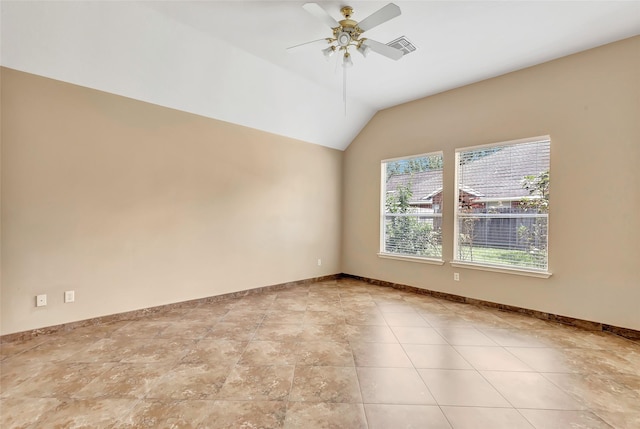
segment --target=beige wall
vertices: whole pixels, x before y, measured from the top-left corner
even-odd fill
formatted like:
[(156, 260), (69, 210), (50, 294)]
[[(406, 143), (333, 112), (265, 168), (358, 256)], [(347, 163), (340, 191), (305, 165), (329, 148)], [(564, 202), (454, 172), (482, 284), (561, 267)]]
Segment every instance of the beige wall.
[[(640, 168), (640, 37), (631, 39), (379, 112), (345, 153), (7, 69), (1, 69), (1, 235), (0, 334), (5, 334), (174, 302), (342, 272), (631, 328), (640, 330)], [(444, 255), (451, 261), (454, 205), (453, 166), (454, 148), (541, 135), (552, 135), (552, 175), (550, 261), (551, 279), (541, 279), (455, 268), (462, 280), (453, 283), (453, 268), (377, 258), (379, 234), (380, 159), (444, 150), (445, 162)], [(76, 290), (76, 303), (63, 305), (63, 290)], [(34, 296), (48, 293), (49, 306), (36, 309)]]
[[(393, 282), (640, 330), (640, 36), (382, 111), (377, 114), (345, 152), (343, 196), (343, 272)], [(450, 267), (449, 262), (453, 256), (454, 166), (454, 148), (546, 135), (551, 135), (550, 268), (552, 278), (542, 279)], [(445, 205), (443, 234), (445, 266), (382, 259), (375, 256), (379, 248), (380, 160), (440, 150), (445, 152)], [(453, 271), (460, 272), (461, 282), (453, 282)]]
[[(39, 77), (2, 68), (2, 243), (1, 334), (5, 334), (137, 309), (340, 272), (341, 152), (326, 148)], [(47, 293), (48, 307), (35, 308), (35, 294)], [(76, 303), (63, 304), (63, 291), (76, 291)]]

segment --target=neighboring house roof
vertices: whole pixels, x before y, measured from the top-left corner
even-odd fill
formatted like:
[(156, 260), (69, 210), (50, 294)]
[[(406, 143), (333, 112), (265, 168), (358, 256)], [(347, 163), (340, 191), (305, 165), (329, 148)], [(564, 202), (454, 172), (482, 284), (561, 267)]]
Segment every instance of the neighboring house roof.
[[(549, 151), (541, 151), (539, 145), (526, 143), (505, 147), (481, 158), (469, 162), (460, 169), (458, 173), (462, 183), (461, 190), (484, 201), (508, 200), (514, 200), (529, 196), (529, 192), (522, 187), (523, 177), (531, 175), (536, 175), (548, 169), (549, 161)], [(391, 176), (387, 182), (387, 191), (395, 191), (400, 184), (412, 183), (413, 196), (410, 204), (431, 203), (434, 196), (442, 191), (442, 174), (440, 170), (397, 175)]]
[(395, 175), (391, 176), (387, 182), (387, 191), (395, 192), (398, 186), (412, 184), (411, 188), (413, 193), (410, 204), (420, 204), (431, 203), (432, 198), (442, 190), (442, 170), (430, 170), (421, 172)]
[(530, 195), (528, 191), (522, 187), (523, 177), (531, 175), (536, 175), (548, 169), (549, 161), (549, 151), (541, 150), (539, 145), (531, 143), (526, 143), (506, 147), (482, 158), (473, 161), (464, 166), (458, 174), (464, 186), (472, 188), (482, 193), (483, 199), (512, 198), (519, 198)]

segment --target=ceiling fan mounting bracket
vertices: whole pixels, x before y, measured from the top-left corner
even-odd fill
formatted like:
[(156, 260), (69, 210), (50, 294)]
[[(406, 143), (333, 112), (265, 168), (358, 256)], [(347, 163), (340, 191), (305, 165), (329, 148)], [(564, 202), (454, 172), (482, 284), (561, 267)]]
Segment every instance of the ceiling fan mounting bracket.
[(350, 6), (345, 6), (340, 9), (340, 10), (342, 14), (347, 20), (350, 19), (350, 18), (353, 13), (353, 8)]

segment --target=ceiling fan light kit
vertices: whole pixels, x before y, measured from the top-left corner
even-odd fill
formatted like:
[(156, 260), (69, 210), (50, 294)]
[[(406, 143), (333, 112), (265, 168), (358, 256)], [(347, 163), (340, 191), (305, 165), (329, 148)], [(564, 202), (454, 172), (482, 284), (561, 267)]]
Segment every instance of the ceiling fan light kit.
[(323, 53), (327, 60), (335, 53), (336, 47), (334, 46), (329, 46), (329, 47), (322, 50)]
[(353, 63), (351, 59), (351, 55), (347, 52), (345, 52), (343, 59), (343, 67), (347, 68), (348, 67), (352, 67), (353, 65)]
[(356, 49), (362, 54), (362, 56), (366, 58), (369, 53), (370, 53), (371, 49), (368, 45), (362, 44)]

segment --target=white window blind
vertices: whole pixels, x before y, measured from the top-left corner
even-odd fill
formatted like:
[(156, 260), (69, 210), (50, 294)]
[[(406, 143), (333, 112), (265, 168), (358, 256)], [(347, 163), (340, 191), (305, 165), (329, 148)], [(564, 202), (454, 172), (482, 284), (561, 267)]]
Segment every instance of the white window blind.
[(548, 267), (548, 234), (550, 138), (544, 137), (480, 147), (456, 150), (456, 177), (458, 196), (454, 250), (454, 260), (486, 265), (506, 266), (512, 268), (546, 271)]
[(438, 259), (442, 258), (442, 248), (441, 244), (443, 161), (442, 152), (405, 158), (382, 161), (382, 192), (381, 253)]

